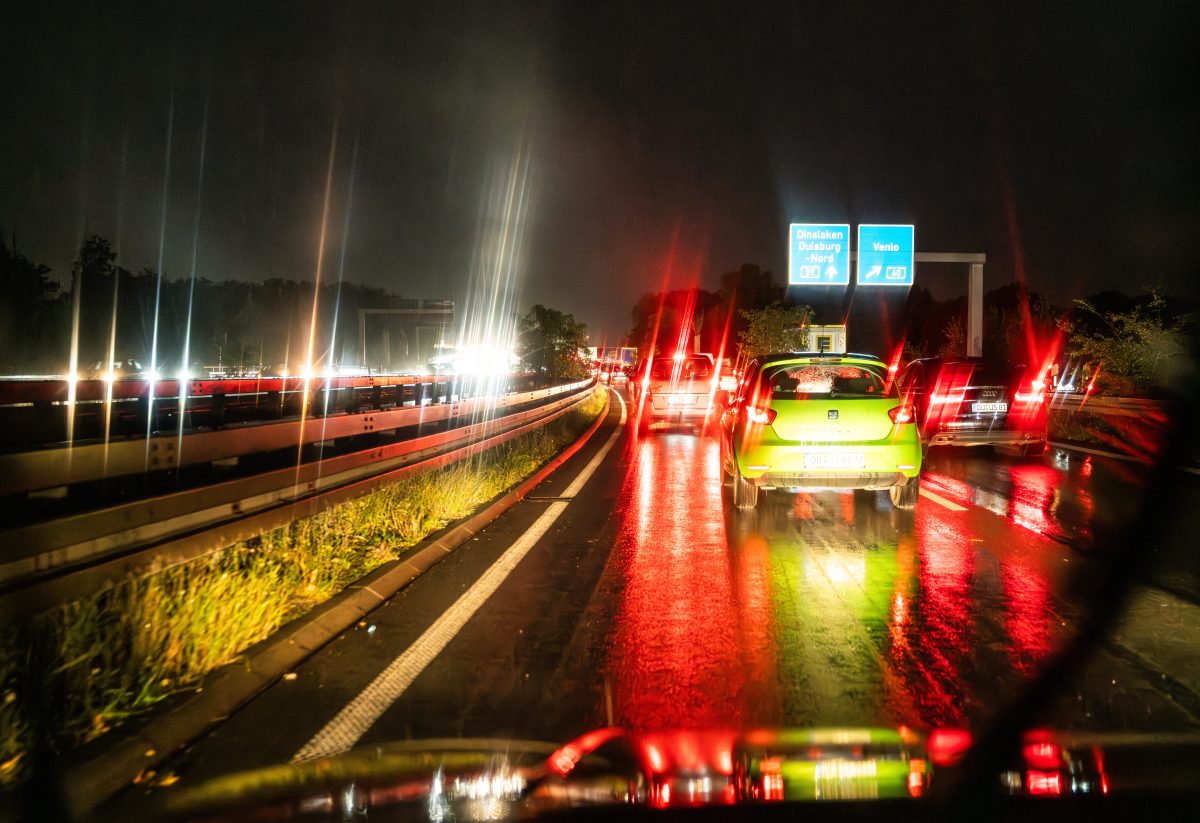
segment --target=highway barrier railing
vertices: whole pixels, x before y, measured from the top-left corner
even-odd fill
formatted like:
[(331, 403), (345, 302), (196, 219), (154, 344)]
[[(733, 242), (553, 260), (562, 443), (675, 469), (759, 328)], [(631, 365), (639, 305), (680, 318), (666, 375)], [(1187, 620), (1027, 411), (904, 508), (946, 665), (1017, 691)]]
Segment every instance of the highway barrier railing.
[(1051, 410), (1069, 413), (1087, 413), (1103, 416), (1139, 417), (1156, 419), (1165, 416), (1165, 405), (1160, 401), (1150, 399), (1101, 396), (1055, 395), (1049, 406)]
[[(323, 510), (405, 476), (431, 470), (483, 451), (559, 418), (590, 395), (596, 382), (587, 380), (535, 391), (440, 406), (399, 409), (385, 414), (445, 413), (444, 420), (478, 413), (479, 422), (345, 454), (204, 486), (0, 531), (0, 612), (10, 621), (72, 600), (132, 575), (146, 574), (208, 553)], [(280, 423), (296, 436), (311, 422), (318, 424), (345, 424), (337, 429), (351, 431), (356, 424), (350, 417), (379, 416), (377, 412), (322, 420)]]
[[(305, 417), (278, 421), (231, 424), (212, 430), (158, 431), (148, 436), (130, 436), (104, 442), (93, 441), (0, 454), (0, 496), (40, 491), (97, 480), (231, 460), (261, 452), (429, 424), (485, 414), (503, 415), (506, 410), (572, 390), (567, 386), (465, 398), (448, 392), (449, 384), (429, 384), (446, 389), (441, 394), (429, 393), (408, 401), (410, 405), (325, 416), (314, 415), (322, 407), (316, 404)], [(427, 384), (414, 383), (403, 388), (421, 387)]]
[[(1051, 441), (1060, 446), (1098, 447), (1103, 452), (1123, 459), (1152, 464), (1161, 458), (1161, 448), (1169, 428), (1170, 412), (1168, 404), (1155, 399), (1082, 395), (1054, 395), (1049, 404)], [(1190, 459), (1184, 458), (1183, 463), (1195, 461), (1195, 455)]]

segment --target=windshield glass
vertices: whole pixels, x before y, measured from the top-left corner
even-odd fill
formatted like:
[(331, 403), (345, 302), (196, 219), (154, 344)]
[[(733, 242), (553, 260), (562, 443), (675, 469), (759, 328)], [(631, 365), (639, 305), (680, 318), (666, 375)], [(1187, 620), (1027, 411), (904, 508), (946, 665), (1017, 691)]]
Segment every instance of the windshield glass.
[[(142, 820), (200, 786), (322, 791), (288, 806), (357, 816), (365, 795), (417, 802), (429, 820), (525, 816), (595, 797), (642, 806), (895, 797), (919, 803), (943, 790), (993, 807), (1015, 796), (1100, 799), (1158, 779), (1168, 759), (1200, 785), (1200, 760), (1188, 749), (1107, 757), (1108, 747), (1200, 739), (1200, 276), (1199, 5), (1178, 0), (1011, 3), (462, 0), (13, 2), (0, 14), (0, 818)], [(342, 779), (345, 764), (408, 774), (402, 783)], [(1107, 769), (1146, 766), (1126, 780)]]
[(789, 365), (765, 369), (761, 379), (761, 387), (768, 390), (773, 398), (783, 400), (854, 398), (877, 398), (897, 396), (894, 384), (890, 384), (882, 367), (859, 365)]
[(657, 380), (683, 380), (709, 378), (712, 374), (712, 363), (707, 358), (693, 357), (682, 359), (656, 359), (651, 365), (651, 378)]
[(969, 387), (1011, 387), (1017, 385), (1028, 370), (1023, 366), (986, 363), (947, 363), (941, 365), (939, 369), (935, 370), (934, 379), (946, 385)]

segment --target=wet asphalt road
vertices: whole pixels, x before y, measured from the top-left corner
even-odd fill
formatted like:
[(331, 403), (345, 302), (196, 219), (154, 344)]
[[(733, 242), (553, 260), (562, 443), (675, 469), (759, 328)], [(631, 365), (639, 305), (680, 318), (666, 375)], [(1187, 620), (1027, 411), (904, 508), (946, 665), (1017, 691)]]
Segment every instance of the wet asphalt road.
[[(1033, 462), (973, 451), (930, 456), (915, 512), (894, 511), (884, 492), (769, 494), (756, 512), (736, 512), (720, 476), (718, 440), (686, 431), (653, 432), (640, 439), (626, 426), (584, 487), (568, 502), (557, 500), (618, 427), (620, 408), (614, 397), (608, 419), (583, 449), (524, 501), (409, 587), (160, 770), (183, 786), (241, 769), (286, 762), (434, 624), (553, 505), (562, 512), (496, 589), (394, 699), (386, 700), (357, 742), (454, 737), (497, 737), (561, 741), (610, 723), (644, 729), (761, 725), (977, 726), (1014, 694), (1079, 621), (1088, 581), (1104, 568), (1104, 537), (1139, 511), (1142, 470), (1131, 464), (1056, 450)], [(1187, 570), (1167, 569), (1155, 585), (1139, 586), (1128, 618), (1066, 692), (1046, 700), (1043, 722), (1058, 728), (1155, 731), (1200, 728), (1199, 619)], [(150, 789), (138, 788), (118, 802), (131, 803)]]

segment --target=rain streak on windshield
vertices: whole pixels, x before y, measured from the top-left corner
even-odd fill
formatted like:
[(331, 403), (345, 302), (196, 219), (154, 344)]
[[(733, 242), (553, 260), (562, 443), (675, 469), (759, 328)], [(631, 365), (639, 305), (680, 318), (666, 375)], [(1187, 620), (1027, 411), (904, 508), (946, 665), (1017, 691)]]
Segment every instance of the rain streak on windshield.
[(765, 373), (762, 378), (763, 384), (775, 399), (865, 398), (896, 397), (895, 387), (889, 387), (885, 376), (878, 370), (865, 366), (829, 366), (811, 365), (802, 367), (785, 367)]

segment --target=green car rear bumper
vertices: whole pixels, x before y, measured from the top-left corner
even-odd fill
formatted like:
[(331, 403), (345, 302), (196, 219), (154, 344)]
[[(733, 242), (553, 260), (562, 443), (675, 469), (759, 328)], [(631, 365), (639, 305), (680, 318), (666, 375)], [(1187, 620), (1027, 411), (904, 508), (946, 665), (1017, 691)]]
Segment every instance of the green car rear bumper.
[(768, 425), (758, 429), (756, 443), (734, 443), (735, 458), (742, 477), (762, 487), (801, 488), (845, 488), (882, 489), (903, 483), (921, 473), (922, 451), (915, 424), (897, 426), (892, 435), (881, 441), (849, 441), (829, 443), (785, 441), (776, 437)]

